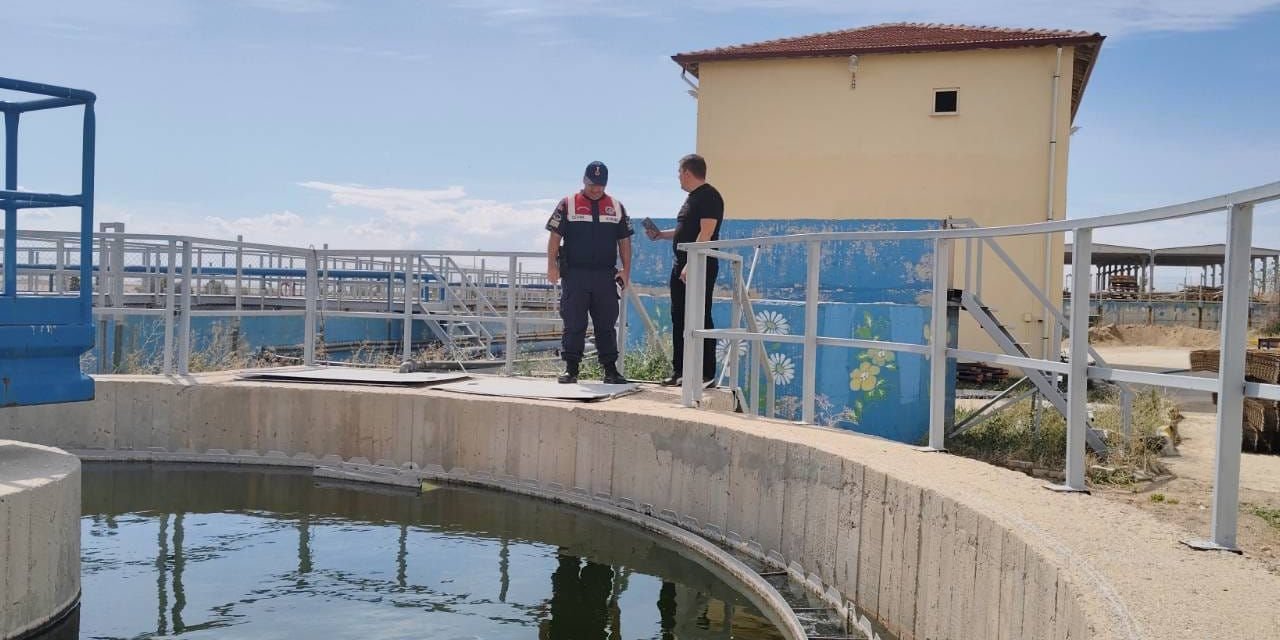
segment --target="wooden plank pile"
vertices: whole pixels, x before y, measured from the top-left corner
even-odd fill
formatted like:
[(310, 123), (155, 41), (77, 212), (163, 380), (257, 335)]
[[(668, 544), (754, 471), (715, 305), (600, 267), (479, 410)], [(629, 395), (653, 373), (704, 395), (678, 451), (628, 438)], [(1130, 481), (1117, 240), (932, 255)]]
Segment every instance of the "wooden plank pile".
[(985, 384), (1003, 382), (1008, 376), (1008, 370), (999, 367), (995, 367), (981, 363), (963, 363), (957, 363), (957, 381), (972, 384)]
[(1139, 290), (1138, 278), (1136, 276), (1118, 275), (1109, 276), (1108, 282), (1110, 291), (1115, 293), (1124, 294), (1137, 294)]
[(1221, 287), (1199, 286), (1187, 286), (1178, 294), (1181, 299), (1188, 300), (1222, 301), (1223, 292)]
[[(1244, 400), (1244, 434), (1242, 446), (1243, 451), (1280, 454), (1280, 402), (1250, 398)], [(1280, 353), (1261, 350), (1249, 350), (1246, 355), (1246, 379), (1253, 382), (1280, 384)], [(1192, 351), (1190, 355), (1191, 370), (1217, 373), (1219, 369), (1220, 351), (1216, 349)], [(1216, 405), (1217, 397), (1215, 393), (1213, 399)]]

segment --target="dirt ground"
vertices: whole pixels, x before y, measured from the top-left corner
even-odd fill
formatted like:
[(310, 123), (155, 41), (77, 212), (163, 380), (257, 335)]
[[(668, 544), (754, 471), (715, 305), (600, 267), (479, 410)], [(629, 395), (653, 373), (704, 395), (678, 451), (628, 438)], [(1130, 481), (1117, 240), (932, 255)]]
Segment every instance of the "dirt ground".
[(1198, 349), (1217, 347), (1220, 337), (1218, 331), (1182, 326), (1131, 325), (1103, 325), (1090, 329), (1089, 335), (1090, 341), (1093, 346), (1112, 345), (1175, 347)]
[[(1206, 538), (1210, 530), (1214, 461), (1214, 440), (1215, 416), (1207, 396), (1202, 401), (1194, 402), (1183, 408), (1185, 418), (1179, 427), (1183, 442), (1178, 446), (1180, 456), (1163, 458), (1173, 477), (1122, 488), (1097, 487), (1094, 495), (1129, 503), (1153, 514), (1160, 519), (1186, 528), (1189, 538)], [(1280, 456), (1249, 454), (1243, 455), (1241, 475), (1241, 511), (1239, 515), (1238, 544), (1247, 557), (1258, 560), (1271, 572), (1280, 575), (1280, 527), (1273, 526), (1249, 511), (1248, 504), (1280, 510)], [(1159, 503), (1151, 498), (1158, 493), (1164, 497)]]
[[(1162, 458), (1172, 476), (1127, 487), (1096, 486), (1094, 494), (1107, 499), (1131, 504), (1185, 530), (1187, 539), (1206, 539), (1210, 533), (1214, 467), (1216, 415), (1209, 393), (1168, 390), (1168, 395), (1178, 406), (1184, 417), (1179, 426), (1182, 441), (1178, 448), (1179, 456)], [(1190, 352), (1197, 349), (1218, 347), (1219, 332), (1185, 327), (1133, 326), (1108, 325), (1090, 330), (1090, 343), (1110, 366), (1149, 371), (1180, 371), (1190, 368)], [(1258, 561), (1271, 572), (1280, 576), (1280, 529), (1252, 512), (1253, 506), (1280, 510), (1280, 456), (1244, 453), (1242, 458), (1239, 524), (1237, 542), (1247, 558)], [(976, 408), (985, 400), (957, 400), (957, 407)]]
[[(1185, 417), (1178, 429), (1183, 440), (1178, 449), (1180, 456), (1163, 458), (1173, 476), (1128, 488), (1100, 487), (1095, 493), (1105, 498), (1129, 503), (1186, 529), (1189, 537), (1206, 538), (1210, 530), (1214, 464), (1215, 409), (1208, 393), (1180, 392), (1170, 393)], [(1241, 481), (1241, 511), (1239, 515), (1238, 543), (1247, 557), (1258, 560), (1273, 573), (1280, 574), (1280, 528), (1271, 525), (1250, 511), (1250, 505), (1280, 510), (1280, 456), (1245, 453), (1242, 460)], [(1153, 370), (1188, 369), (1190, 351), (1196, 348), (1211, 348), (1216, 345), (1218, 333), (1190, 328), (1179, 331), (1169, 331), (1172, 327), (1113, 327), (1122, 339), (1106, 339), (1095, 344), (1099, 354), (1112, 366)], [(1161, 502), (1152, 499), (1157, 493), (1164, 497)]]

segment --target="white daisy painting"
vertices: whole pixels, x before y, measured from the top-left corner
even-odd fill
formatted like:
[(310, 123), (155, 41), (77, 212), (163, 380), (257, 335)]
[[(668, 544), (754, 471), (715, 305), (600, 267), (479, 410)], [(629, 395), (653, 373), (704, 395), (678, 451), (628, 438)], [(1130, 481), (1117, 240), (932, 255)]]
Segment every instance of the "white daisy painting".
[(795, 374), (795, 366), (792, 360), (784, 354), (780, 353), (774, 353), (769, 355), (768, 362), (768, 368), (769, 374), (775, 385), (786, 385), (793, 381)]
[[(730, 350), (729, 341), (724, 339), (718, 339), (716, 345), (716, 359), (720, 362), (724, 362)], [(738, 343), (738, 357), (741, 358), (746, 356), (748, 349), (746, 340)]]
[(757, 313), (755, 318), (760, 332), (767, 334), (780, 335), (785, 335), (790, 333), (790, 327), (789, 322), (781, 313), (774, 311), (762, 311)]

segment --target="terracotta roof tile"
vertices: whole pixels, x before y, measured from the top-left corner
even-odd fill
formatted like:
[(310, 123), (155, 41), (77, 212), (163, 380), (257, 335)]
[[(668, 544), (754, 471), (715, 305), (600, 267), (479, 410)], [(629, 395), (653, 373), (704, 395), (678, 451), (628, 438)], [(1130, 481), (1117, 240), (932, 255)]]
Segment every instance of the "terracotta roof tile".
[(1043, 29), (1020, 29), (979, 26), (914, 23), (889, 23), (831, 32), (814, 34), (677, 54), (672, 59), (682, 64), (713, 60), (784, 57), (813, 57), (847, 55), (877, 52), (901, 52), (1046, 45), (1077, 42), (1101, 42), (1104, 37), (1097, 33)]
[(1101, 45), (1105, 37), (1095, 32), (1042, 29), (1023, 29), (981, 26), (902, 22), (867, 26), (844, 30), (806, 35), (683, 53), (672, 56), (673, 60), (695, 76), (699, 76), (699, 63), (712, 61), (781, 58), (831, 57), (880, 53), (909, 53), (913, 52), (1070, 45), (1075, 47), (1072, 99), (1072, 117), (1076, 113)]

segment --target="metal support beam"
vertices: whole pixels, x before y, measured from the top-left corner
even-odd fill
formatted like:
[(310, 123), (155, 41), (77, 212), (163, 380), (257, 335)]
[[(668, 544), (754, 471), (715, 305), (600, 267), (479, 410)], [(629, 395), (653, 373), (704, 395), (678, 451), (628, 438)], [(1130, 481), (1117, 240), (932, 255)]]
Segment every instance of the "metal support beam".
[[(508, 376), (515, 375), (514, 361), (518, 344), (517, 338), (516, 309), (518, 298), (518, 260), (516, 256), (510, 256), (508, 265), (507, 278), (508, 282), (505, 339), (505, 371)], [(626, 325), (625, 319), (622, 324), (624, 332), (620, 339), (624, 345)], [(624, 299), (620, 302), (624, 312), (627, 307), (627, 301)]]
[(305, 267), (306, 269), (304, 298), (305, 312), (305, 320), (303, 354), (303, 363), (309, 367), (315, 364), (315, 350), (317, 323), (318, 267), (317, 260), (313, 251), (306, 255)]
[(412, 360), (412, 327), (413, 319), (412, 315), (413, 305), (413, 282), (419, 269), (419, 260), (417, 256), (406, 256), (404, 258), (404, 286), (402, 332), (402, 360), (407, 361)]
[(805, 317), (802, 371), (802, 421), (807, 424), (816, 424), (816, 411), (817, 339), (818, 335), (821, 256), (821, 244), (816, 241), (807, 243), (807, 276), (805, 288)]
[(1243, 411), (1250, 283), (1247, 279), (1252, 241), (1253, 209), (1251, 205), (1234, 205), (1229, 212), (1224, 295), (1222, 306), (1215, 470), (1212, 511), (1211, 539), (1202, 541), (1186, 541), (1189, 547), (1205, 550), (1224, 550), (1238, 553), (1237, 540)]
[(179, 359), (177, 369), (180, 374), (185, 375), (189, 373), (189, 369), (191, 346), (191, 298), (193, 281), (192, 274), (192, 241), (186, 238), (183, 242), (183, 277), (181, 310), (180, 339), (178, 346)]
[(682, 376), (682, 404), (687, 407), (696, 407), (702, 399), (702, 365), (703, 339), (695, 336), (694, 332), (705, 328), (704, 306), (705, 302), (706, 254), (700, 250), (688, 251), (685, 284), (686, 297), (684, 337), (684, 356)]
[(166, 375), (172, 374), (174, 370), (175, 298), (176, 274), (176, 240), (170, 239), (168, 243), (167, 262), (167, 275), (165, 283), (165, 307), (162, 372)]
[[(1089, 300), (1089, 279), (1079, 278), (1072, 281), (1069, 356), (1070, 372), (1068, 381), (1065, 480), (1063, 485), (1048, 486), (1052, 490), (1070, 492), (1088, 492), (1085, 476), (1086, 437), (1088, 429), (1087, 389), (1088, 353), (1088, 305), (1078, 303)], [(1073, 242), (1073, 262), (1087, 264), (1091, 263), (1092, 245), (1092, 229), (1082, 229), (1075, 232)]]
[[(17, 214), (18, 208), (11, 203), (4, 210), (3, 295), (7, 297), (17, 297)], [(4, 114), (5, 126), (5, 189), (9, 191), (17, 191), (19, 113), (7, 110)]]
[(952, 265), (952, 239), (936, 239), (934, 243), (933, 272), (929, 351), (930, 381), (929, 404), (929, 439), (924, 451), (944, 451), (947, 414), (947, 393), (948, 299), (951, 279), (950, 272)]

